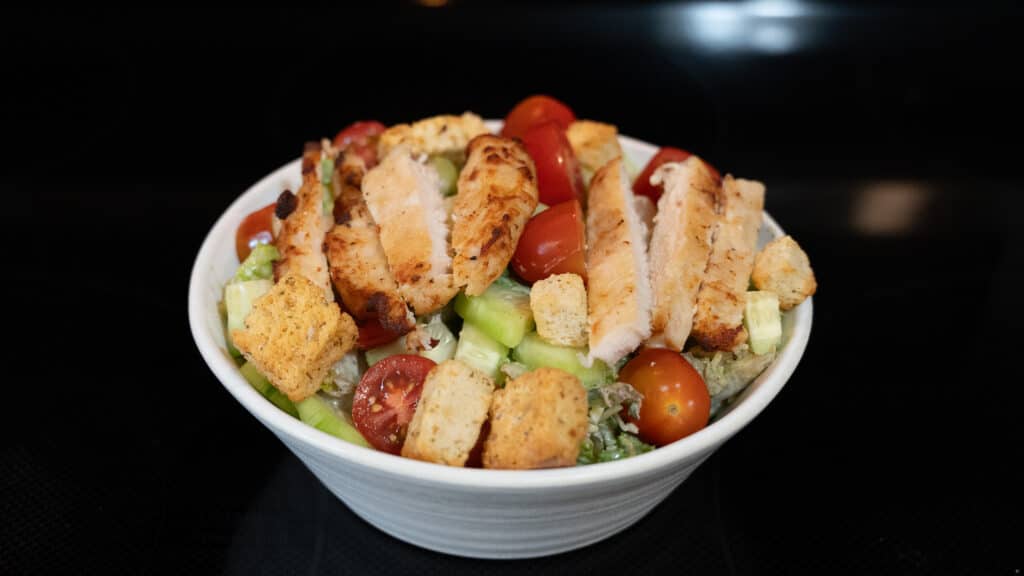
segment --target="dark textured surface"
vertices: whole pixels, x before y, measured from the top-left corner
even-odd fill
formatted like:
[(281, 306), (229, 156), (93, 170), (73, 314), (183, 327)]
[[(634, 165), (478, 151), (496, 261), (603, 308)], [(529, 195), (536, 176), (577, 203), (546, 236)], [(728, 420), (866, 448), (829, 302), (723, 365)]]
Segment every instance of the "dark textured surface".
[[(97, 11), (40, 18), (12, 52), (18, 81), (10, 120), (32, 145), (14, 170), (18, 192), (29, 192), (34, 265), (32, 337), (43, 371), (37, 387), (8, 382), (9, 389), (37, 391), (30, 403), (7, 403), (8, 425), (23, 426), (0, 450), (0, 573), (461, 574), (465, 573), (1012, 574), (1021, 572), (1020, 326), (1019, 267), (1024, 258), (1020, 149), (1019, 14), (1008, 4), (951, 5), (770, 3), (493, 5), (463, 2), (441, 10), (390, 4), (375, 14), (297, 7), (272, 14), (131, 14)], [(204, 234), (230, 201), (258, 178), (299, 155), (303, 143), (367, 116), (389, 123), (467, 109), (498, 118), (521, 97), (539, 91), (553, 93), (586, 117), (617, 123), (624, 134), (701, 153), (721, 169), (768, 183), (767, 209), (809, 251), (820, 285), (810, 346), (793, 379), (766, 411), (711, 458), (654, 512), (623, 534), (583, 550), (528, 562), (481, 562), (442, 556), (395, 541), (357, 519), (218, 384), (191, 344), (185, 309), (188, 273)]]

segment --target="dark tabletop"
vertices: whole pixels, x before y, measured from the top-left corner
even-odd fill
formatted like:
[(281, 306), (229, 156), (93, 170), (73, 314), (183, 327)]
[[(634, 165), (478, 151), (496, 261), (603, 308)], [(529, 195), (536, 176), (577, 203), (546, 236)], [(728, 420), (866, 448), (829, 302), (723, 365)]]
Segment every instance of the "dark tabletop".
[[(466, 1), (439, 8), (385, 3), (375, 14), (294, 4), (273, 13), (136, 13), (96, 9), (46, 14), (15, 27), (29, 39), (8, 50), (18, 75), (9, 122), (32, 143), (15, 172), (17, 191), (29, 198), (35, 276), (7, 275), (32, 288), (33, 346), (38, 362), (7, 389), (35, 392), (4, 412), (19, 431), (7, 437), (0, 467), (0, 573), (460, 574), (464, 573), (1019, 574), (1023, 568), (1021, 486), (1021, 265), (1024, 259), (1019, 12), (1008, 5), (962, 3), (952, 6), (762, 0), (757, 2), (658, 4), (597, 3), (498, 5)], [(640, 523), (607, 541), (555, 557), (519, 562), (485, 562), (443, 556), (396, 541), (359, 520), (224, 390), (195, 351), (185, 315), (190, 267), (205, 233), (232, 199), (265, 174), (300, 155), (302, 145), (363, 117), (393, 123), (464, 109), (499, 118), (520, 98), (539, 91), (556, 95), (583, 117), (616, 123), (624, 134), (697, 152), (723, 170), (767, 182), (767, 209), (808, 251), (819, 282), (812, 337), (800, 367), (774, 402)]]

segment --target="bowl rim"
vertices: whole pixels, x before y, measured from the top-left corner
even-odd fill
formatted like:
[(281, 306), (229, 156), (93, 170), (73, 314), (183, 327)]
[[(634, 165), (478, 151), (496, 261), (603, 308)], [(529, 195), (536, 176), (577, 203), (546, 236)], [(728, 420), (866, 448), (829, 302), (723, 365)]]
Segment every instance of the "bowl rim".
[[(749, 423), (773, 400), (793, 373), (807, 346), (812, 325), (813, 303), (811, 297), (795, 309), (790, 338), (778, 357), (743, 393), (743, 397), (726, 412), (700, 431), (661, 448), (623, 460), (580, 466), (540, 470), (500, 470), (452, 467), (405, 458), (355, 445), (320, 431), (283, 412), (248, 384), (226, 352), (205, 329), (204, 317), (217, 302), (209, 300), (206, 285), (207, 270), (212, 270), (219, 238), (234, 238), (235, 228), (248, 212), (249, 199), (296, 169), (301, 160), (297, 158), (265, 176), (236, 198), (219, 217), (204, 239), (191, 270), (188, 300), (188, 314), (191, 333), (201, 355), (221, 384), (240, 404), (277, 435), (283, 434), (299, 445), (309, 446), (331, 456), (381, 473), (414, 479), (418, 482), (451, 486), (477, 491), (500, 489), (504, 491), (525, 491), (555, 487), (564, 488), (590, 485), (655, 474), (680, 462), (693, 461), (710, 453)], [(620, 134), (623, 146), (652, 156), (658, 148), (652, 144)], [(777, 236), (785, 233), (768, 213), (764, 211), (762, 224)], [(501, 122), (487, 121), (489, 129), (496, 131)]]

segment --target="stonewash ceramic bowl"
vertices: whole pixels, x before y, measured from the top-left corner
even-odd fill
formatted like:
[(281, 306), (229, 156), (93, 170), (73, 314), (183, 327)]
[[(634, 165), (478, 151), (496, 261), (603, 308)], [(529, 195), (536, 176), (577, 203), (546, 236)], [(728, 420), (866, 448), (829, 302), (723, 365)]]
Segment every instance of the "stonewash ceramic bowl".
[[(262, 179), (239, 197), (218, 220), (204, 241), (193, 268), (189, 293), (189, 321), (197, 347), (217, 378), (238, 402), (276, 435), (352, 512), (394, 537), (428, 549), (456, 555), (481, 558), (523, 558), (543, 556), (578, 548), (610, 537), (636, 522), (674, 491), (706, 458), (759, 414), (780, 391), (796, 367), (806, 347), (812, 324), (812, 303), (810, 299), (785, 316), (783, 344), (779, 357), (725, 412), (704, 429), (670, 445), (630, 459), (579, 467), (530, 471), (507, 471), (453, 468), (403, 458), (353, 445), (314, 429), (275, 407), (246, 382), (226, 349), (224, 328), (217, 309), (226, 282), (237, 268), (234, 240), (236, 228), (247, 214), (274, 201), (285, 186), (295, 190), (300, 181), (300, 160), (295, 160)], [(642, 167), (657, 150), (654, 145), (621, 136), (622, 147), (633, 164)], [(766, 213), (759, 239), (761, 245), (784, 232)]]

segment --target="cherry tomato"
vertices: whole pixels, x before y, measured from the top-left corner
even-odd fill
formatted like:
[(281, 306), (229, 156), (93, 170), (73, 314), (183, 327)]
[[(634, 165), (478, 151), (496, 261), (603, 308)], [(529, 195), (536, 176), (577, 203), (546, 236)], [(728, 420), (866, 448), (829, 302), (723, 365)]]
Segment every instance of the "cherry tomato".
[(403, 332), (396, 332), (382, 326), (378, 320), (374, 318), (358, 322), (358, 334), (357, 345), (360, 350), (365, 350), (378, 347), (393, 341), (404, 334)]
[(649, 348), (642, 351), (625, 365), (619, 375), (619, 379), (630, 384), (644, 396), (638, 420), (625, 415), (627, 419), (638, 426), (640, 439), (658, 446), (663, 446), (689, 435), (705, 427), (710, 417), (710, 398), (705, 384), (700, 375), (680, 353), (666, 349)]
[(583, 181), (577, 160), (564, 132), (557, 123), (551, 121), (530, 128), (522, 137), (523, 144), (534, 162), (536, 168), (540, 202), (551, 205), (571, 200), (581, 200), (584, 189)]
[(577, 119), (572, 110), (563, 103), (549, 96), (541, 95), (534, 95), (523, 100), (514, 107), (505, 118), (501, 136), (509, 138), (522, 138), (529, 129), (537, 125), (550, 121), (556, 122), (563, 132)]
[[(644, 168), (634, 183), (633, 188), (634, 194), (648, 196), (656, 204), (662, 193), (662, 187), (656, 187), (650, 184), (650, 178), (654, 171), (664, 163), (684, 161), (693, 154), (679, 148), (665, 147), (660, 149)], [(705, 162), (715, 179), (720, 181), (721, 177), (716, 168)]]
[(378, 161), (377, 156), (377, 141), (380, 134), (387, 129), (384, 125), (376, 121), (358, 121), (342, 129), (335, 137), (332, 144), (336, 147), (343, 150), (351, 147), (353, 151), (363, 159), (368, 169), (376, 165)]
[(236, 232), (236, 252), (240, 263), (246, 258), (254, 247), (260, 244), (273, 243), (272, 222), (276, 204), (275, 202), (248, 215), (243, 221)]
[(511, 261), (512, 268), (519, 277), (530, 283), (536, 282), (554, 274), (567, 273), (576, 273), (586, 280), (584, 226), (584, 218), (580, 203), (574, 199), (551, 207), (530, 219), (525, 226)]
[(357, 386), (353, 399), (352, 416), (355, 427), (374, 448), (394, 454), (400, 452), (420, 397), (423, 383), (428, 373), (436, 364), (431, 360), (417, 355), (404, 354), (387, 357), (370, 367)]

